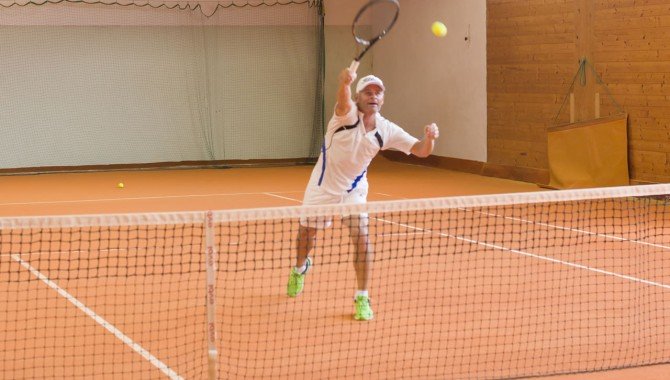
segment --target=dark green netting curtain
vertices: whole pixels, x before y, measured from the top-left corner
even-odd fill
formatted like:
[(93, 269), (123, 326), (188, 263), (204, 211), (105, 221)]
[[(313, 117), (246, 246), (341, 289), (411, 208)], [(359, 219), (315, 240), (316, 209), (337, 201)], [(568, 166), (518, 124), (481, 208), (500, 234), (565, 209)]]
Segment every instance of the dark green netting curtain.
[(292, 1), (253, 0), (217, 1), (21, 1), (1, 0), (0, 5), (0, 108), (0, 170), (97, 167), (175, 163), (186, 164), (305, 162), (317, 157), (323, 124), (323, 21), (320, 0)]

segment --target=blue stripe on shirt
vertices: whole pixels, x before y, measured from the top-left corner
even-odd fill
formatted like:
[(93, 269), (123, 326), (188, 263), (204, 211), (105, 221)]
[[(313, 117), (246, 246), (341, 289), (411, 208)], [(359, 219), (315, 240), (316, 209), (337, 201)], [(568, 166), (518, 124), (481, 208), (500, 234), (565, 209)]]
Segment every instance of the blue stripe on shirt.
[(348, 190), (346, 191), (349, 193), (354, 190), (357, 186), (359, 182), (363, 177), (365, 174), (367, 170), (367, 168), (357, 177), (356, 177), (353, 183), (351, 188)]
[(322, 145), (322, 172), (319, 179), (318, 184), (318, 186), (321, 186), (323, 178), (325, 173), (326, 165), (326, 155), (325, 140), (324, 143)]

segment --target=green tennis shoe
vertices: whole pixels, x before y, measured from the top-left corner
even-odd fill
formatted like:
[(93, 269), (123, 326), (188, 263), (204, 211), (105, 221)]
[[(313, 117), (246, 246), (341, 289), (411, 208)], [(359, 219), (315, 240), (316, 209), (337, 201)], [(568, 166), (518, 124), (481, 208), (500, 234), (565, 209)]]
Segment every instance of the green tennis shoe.
[(368, 321), (374, 319), (374, 314), (370, 304), (370, 300), (369, 297), (360, 295), (355, 298), (355, 309), (356, 311), (354, 317), (356, 320), (363, 321)]
[(295, 297), (299, 295), (303, 291), (304, 287), (305, 278), (307, 273), (312, 265), (311, 258), (307, 257), (305, 264), (305, 270), (301, 273), (297, 272), (295, 268), (291, 269), (291, 271), (287, 287), (287, 293), (289, 297)]

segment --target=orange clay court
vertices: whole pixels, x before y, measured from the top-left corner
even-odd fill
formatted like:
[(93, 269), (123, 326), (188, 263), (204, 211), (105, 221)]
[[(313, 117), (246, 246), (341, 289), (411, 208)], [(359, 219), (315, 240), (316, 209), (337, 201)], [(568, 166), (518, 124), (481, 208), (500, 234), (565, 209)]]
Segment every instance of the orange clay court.
[[(370, 322), (356, 322), (351, 318), (354, 277), (346, 235), (335, 225), (321, 234), (304, 294), (293, 300), (285, 295), (286, 278), (293, 259), (291, 224), (283, 219), (216, 227), (219, 258), (217, 281), (217, 361), (219, 378), (440, 378), (507, 378), (641, 365), (667, 361), (669, 325), (659, 323), (669, 318), (670, 276), (666, 248), (670, 247), (668, 215), (664, 203), (653, 201), (642, 210), (653, 217), (632, 214), (636, 201), (626, 198), (623, 204), (555, 207), (532, 211), (535, 206), (505, 206), (494, 209), (455, 209), (448, 211), (371, 213), (370, 229), (376, 252), (371, 292), (377, 318)], [(4, 312), (0, 314), (2, 337), (0, 368), (1, 378), (206, 378), (207, 359), (206, 278), (202, 256), (203, 227), (194, 221), (205, 211), (299, 205), (311, 166), (273, 168), (96, 172), (11, 176), (0, 177), (3, 195), (0, 210), (4, 222), (22, 216), (183, 212), (182, 217), (163, 226), (66, 227), (37, 229), (3, 231), (0, 268)], [(391, 162), (379, 157), (370, 169), (370, 201), (540, 191), (536, 185)], [(670, 370), (666, 364), (610, 371), (558, 376), (551, 379), (663, 379)], [(643, 223), (653, 232), (644, 243), (657, 247), (646, 251), (634, 250), (633, 226)], [(549, 229), (545, 226), (564, 226), (579, 213), (579, 225)], [(592, 221), (606, 217), (617, 225), (609, 226)], [(627, 239), (611, 240), (611, 233)], [(528, 214), (537, 219), (527, 224)], [(499, 219), (514, 220), (501, 225)], [(535, 240), (548, 242), (533, 246)]]

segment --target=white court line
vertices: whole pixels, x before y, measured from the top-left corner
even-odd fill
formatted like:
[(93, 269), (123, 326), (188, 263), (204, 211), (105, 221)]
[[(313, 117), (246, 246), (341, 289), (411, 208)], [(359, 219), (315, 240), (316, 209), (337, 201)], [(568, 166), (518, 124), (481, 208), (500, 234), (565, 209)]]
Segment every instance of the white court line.
[(399, 233), (383, 234), (385, 233), (379, 234), (375, 234), (374, 236), (380, 237), (399, 236), (403, 236), (422, 235), (426, 235), (433, 234), (429, 231), (421, 231), (419, 232), (413, 232)]
[(459, 210), (473, 212), (496, 217), (535, 225), (542, 226), (584, 234), (588, 235), (601, 237), (612, 240), (627, 242), (670, 250), (670, 246), (653, 243), (611, 235), (594, 232), (562, 226), (550, 224), (549, 223), (537, 222), (520, 218), (506, 216), (479, 211), (475, 211), (459, 208)]
[(85, 305), (58, 285), (21, 258), (16, 254), (12, 254), (11, 257), (34, 275), (52, 289), (82, 311), (128, 346), (138, 353), (153, 365), (159, 369), (171, 379), (184, 379), (161, 361), (155, 357), (145, 349), (131, 339), (114, 326)]
[[(300, 203), (301, 203), (301, 201), (293, 198), (276, 195), (278, 193), (294, 193), (292, 192), (266, 192), (262, 194), (264, 194), (275, 197)], [(387, 197), (393, 197), (393, 196), (388, 194), (376, 192), (375, 194)], [(405, 199), (407, 198), (403, 198), (401, 199)]]
[[(62, 250), (60, 251), (44, 251), (32, 252), (28, 253), (32, 256), (53, 255), (70, 255), (74, 254), (83, 255), (87, 255), (93, 252), (98, 253), (126, 252), (127, 252), (127, 249), (102, 249), (100, 250), (91, 251), (89, 250), (82, 250), (66, 251)], [(8, 253), (4, 254), (0, 254), (0, 257), (9, 257), (13, 258), (14, 254)]]
[[(63, 255), (70, 256), (68, 255), (76, 254), (90, 257), (89, 254), (93, 253), (97, 253), (101, 258), (105, 258), (104, 254), (109, 253), (127, 253), (130, 251), (127, 249), (101, 249), (99, 250), (85, 250), (63, 251), (44, 251), (30, 252), (29, 254), (32, 256), (38, 256)], [(149, 253), (152, 247), (141, 248), (137, 248), (132, 252), (141, 253)], [(13, 254), (8, 253), (4, 254), (0, 254), (0, 257), (12, 257), (13, 259)], [(232, 242), (227, 245), (238, 245), (239, 243)]]
[[(164, 199), (187, 198), (199, 198), (223, 196), (259, 195), (269, 194), (271, 193), (255, 192), (243, 192), (239, 193), (224, 193), (202, 194), (173, 195), (159, 196), (136, 197), (118, 198), (103, 198), (97, 199), (75, 200), (47, 201), (21, 202), (0, 203), (0, 206), (38, 205), (43, 204), (61, 204), (86, 203), (120, 201), (139, 200)], [(277, 194), (286, 193), (297, 193), (301, 191), (282, 191), (278, 192), (272, 192)]]
[(452, 238), (474, 244), (482, 245), (486, 247), (509, 252), (546, 261), (565, 265), (571, 267), (581, 269), (611, 276), (631, 281), (659, 287), (667, 289), (670, 289), (670, 285), (643, 279), (635, 277), (588, 266), (557, 259), (546, 256), (539, 255), (528, 252), (513, 249), (498, 245), (488, 243), (453, 235), (437, 232), (387, 220), (379, 218), (373, 218), (383, 222), (393, 224), (407, 228), (436, 234), (440, 236)]
[[(293, 198), (277, 195), (273, 193), (267, 192), (263, 193), (262, 194), (278, 198), (292, 201), (300, 203), (302, 203), (301, 201)], [(284, 193), (286, 193), (285, 191)]]

